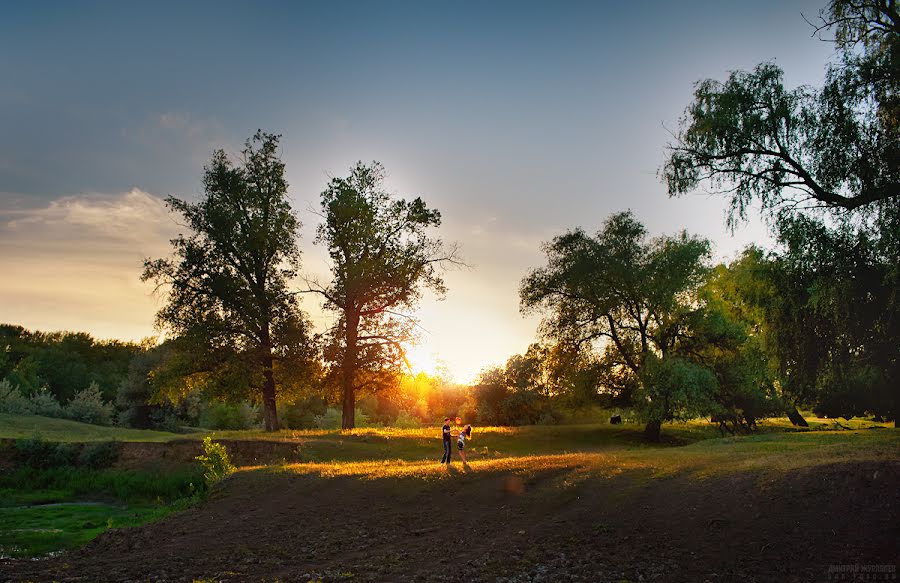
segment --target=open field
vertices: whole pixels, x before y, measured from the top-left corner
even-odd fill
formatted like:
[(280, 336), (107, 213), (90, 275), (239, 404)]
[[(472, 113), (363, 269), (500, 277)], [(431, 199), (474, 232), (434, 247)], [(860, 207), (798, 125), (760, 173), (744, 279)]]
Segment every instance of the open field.
[[(449, 470), (436, 463), (441, 451), (433, 429), (284, 432), (263, 438), (289, 441), (298, 445), (300, 462), (242, 468), (197, 505), (137, 528), (113, 528), (79, 550), (39, 561), (5, 561), (0, 568), (6, 580), (309, 581), (390, 581), (455, 579), (501, 581), (825, 581), (835, 565), (895, 565), (900, 534), (897, 529), (900, 476), (900, 432), (890, 428), (787, 432), (780, 422), (770, 422), (756, 436), (719, 438), (717, 430), (702, 422), (664, 428), (669, 441), (658, 446), (642, 443), (639, 425), (488, 428), (475, 432), (468, 469), (456, 461)], [(41, 529), (38, 514), (30, 523), (20, 518), (14, 530)], [(247, 432), (216, 432), (220, 438), (250, 440)], [(65, 521), (63, 510), (48, 510), (59, 530)], [(114, 527), (129, 525), (121, 516), (110, 523)], [(161, 518), (148, 512), (139, 521)], [(82, 520), (94, 525), (102, 516)]]

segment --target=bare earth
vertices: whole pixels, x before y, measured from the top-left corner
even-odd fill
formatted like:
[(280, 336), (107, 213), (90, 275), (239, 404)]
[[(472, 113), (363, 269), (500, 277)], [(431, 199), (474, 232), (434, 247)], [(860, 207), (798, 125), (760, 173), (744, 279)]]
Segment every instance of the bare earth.
[(899, 557), (900, 462), (843, 463), (798, 470), (777, 476), (750, 473), (704, 478), (682, 475), (657, 479), (636, 471), (610, 476), (553, 469), (524, 473), (451, 470), (451, 476), (364, 479), (357, 476), (322, 477), (310, 474), (241, 472), (233, 476), (201, 505), (146, 527), (110, 531), (79, 551), (50, 560), (0, 562), (3, 581), (312, 581), (727, 581), (758, 582), (854, 580), (845, 570), (870, 565), (896, 569)]

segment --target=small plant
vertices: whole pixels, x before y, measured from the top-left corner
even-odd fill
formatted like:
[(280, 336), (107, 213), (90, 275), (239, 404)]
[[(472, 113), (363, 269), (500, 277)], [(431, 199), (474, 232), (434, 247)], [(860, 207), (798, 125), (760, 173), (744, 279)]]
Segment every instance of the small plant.
[(223, 479), (236, 470), (231, 462), (226, 447), (222, 444), (211, 441), (213, 440), (208, 436), (203, 439), (203, 453), (195, 458), (203, 467), (205, 471), (204, 476), (207, 484), (211, 485)]

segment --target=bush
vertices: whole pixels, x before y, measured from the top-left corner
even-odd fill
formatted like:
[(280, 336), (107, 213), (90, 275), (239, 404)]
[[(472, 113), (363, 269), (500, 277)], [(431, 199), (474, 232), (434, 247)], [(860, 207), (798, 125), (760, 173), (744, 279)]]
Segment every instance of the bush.
[(419, 428), (421, 425), (420, 421), (411, 413), (405, 410), (400, 410), (400, 411), (393, 425), (399, 428)]
[(111, 425), (113, 418), (114, 410), (113, 405), (104, 401), (97, 382), (91, 382), (90, 386), (86, 389), (77, 393), (64, 409), (66, 417), (81, 422), (99, 425)]
[(210, 429), (238, 430), (251, 428), (258, 424), (259, 411), (258, 407), (247, 403), (232, 404), (223, 402), (215, 402), (208, 405), (201, 414), (199, 424), (202, 427)]
[(204, 478), (207, 484), (211, 485), (223, 479), (235, 471), (235, 467), (231, 463), (226, 447), (222, 444), (213, 442), (210, 437), (206, 436), (203, 441), (203, 454), (196, 457), (204, 469)]
[(279, 421), (281, 426), (288, 429), (310, 429), (316, 427), (316, 417), (325, 413), (327, 409), (325, 402), (319, 397), (311, 397), (313, 398), (302, 399), (292, 403), (279, 403), (278, 408)]
[(63, 409), (55, 396), (45, 387), (43, 387), (30, 396), (30, 400), (33, 410), (33, 414), (48, 417), (63, 417)]
[[(336, 408), (329, 407), (324, 414), (315, 416), (315, 427), (321, 429), (342, 429), (342, 411)], [(355, 425), (359, 428), (376, 428), (383, 427), (383, 424), (379, 422), (372, 422), (368, 416), (359, 408), (355, 408)]]
[(315, 416), (314, 425), (320, 429), (339, 429), (342, 425), (342, 412), (329, 406), (323, 414)]
[(79, 446), (67, 443), (54, 443), (44, 441), (38, 437), (27, 439), (19, 439), (15, 441), (14, 447), (16, 460), (23, 466), (41, 469), (75, 465), (79, 452)]
[(0, 413), (4, 413), (21, 415), (34, 414), (34, 406), (32, 402), (19, 391), (18, 387), (9, 382), (5, 379), (0, 382)]
[(113, 496), (126, 503), (158, 502), (192, 498), (206, 491), (206, 485), (201, 474), (201, 469), (195, 466), (173, 471), (155, 472), (128, 470), (94, 470), (83, 468), (63, 467), (42, 469), (31, 467), (21, 467), (13, 471), (0, 473), (0, 490), (7, 489), (26, 491), (46, 490), (63, 491), (72, 495), (95, 497), (99, 495)]
[(92, 469), (102, 469), (110, 467), (118, 460), (119, 454), (119, 447), (116, 441), (107, 441), (88, 444), (83, 447), (78, 458), (78, 462), (80, 466)]

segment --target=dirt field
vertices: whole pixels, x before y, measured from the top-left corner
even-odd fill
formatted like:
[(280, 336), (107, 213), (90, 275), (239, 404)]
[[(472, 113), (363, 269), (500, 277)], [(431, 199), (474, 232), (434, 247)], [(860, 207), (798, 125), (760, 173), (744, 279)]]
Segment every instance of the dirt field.
[(201, 505), (146, 527), (109, 531), (83, 549), (56, 559), (0, 563), (4, 581), (341, 581), (803, 581), (852, 580), (847, 569), (895, 569), (899, 556), (900, 463), (893, 461), (857, 461), (815, 466), (784, 472), (750, 471), (705, 477), (682, 472), (660, 477), (638, 468), (609, 472), (581, 469), (577, 460), (536, 470), (484, 466), (468, 472), (430, 469), (421, 475), (370, 478), (305, 472), (242, 471), (230, 478)]

